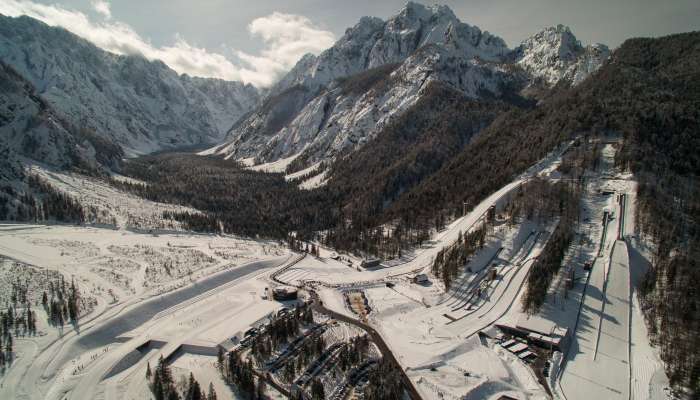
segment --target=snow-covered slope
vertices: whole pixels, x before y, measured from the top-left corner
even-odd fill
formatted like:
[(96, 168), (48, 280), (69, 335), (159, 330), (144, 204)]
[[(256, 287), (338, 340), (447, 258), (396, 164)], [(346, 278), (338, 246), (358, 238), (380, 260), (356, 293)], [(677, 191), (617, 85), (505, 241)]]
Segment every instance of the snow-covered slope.
[(2, 160), (0, 167), (0, 180), (21, 176), (20, 157), (30, 158), (60, 168), (75, 166), (86, 168), (97, 168), (97, 164), (101, 163), (108, 166), (120, 157), (121, 153), (118, 148), (100, 148), (101, 143), (95, 137), (75, 131), (57, 116), (50, 106), (38, 96), (31, 85), (8, 66), (0, 62), (0, 156)]
[(0, 60), (12, 67), (36, 88), (36, 92), (68, 123), (88, 130), (123, 147), (128, 155), (149, 152), (169, 147), (219, 142), (232, 125), (258, 102), (258, 92), (254, 87), (236, 82), (180, 76), (161, 62), (150, 62), (139, 56), (120, 56), (106, 52), (61, 28), (55, 28), (28, 17), (11, 18), (0, 15)]
[[(272, 135), (261, 134), (254, 128), (265, 127), (264, 115), (258, 114), (241, 130), (242, 134), (234, 136), (233, 141), (216, 150), (221, 154), (233, 155), (237, 158), (256, 157), (264, 162), (300, 155), (303, 159), (302, 165), (309, 165), (358, 148), (376, 135), (394, 118), (416, 103), (429, 83), (437, 80), (448, 83), (473, 98), (484, 95), (499, 96), (510, 81), (518, 81), (518, 78), (505, 72), (499, 67), (475, 60), (456, 57), (442, 47), (432, 46), (424, 48), (400, 64), (389, 64), (332, 83), (328, 88), (313, 98), (288, 122)], [(243, 129), (251, 129), (253, 134)]]
[(583, 49), (568, 30), (563, 28), (535, 35), (515, 50), (509, 50), (502, 39), (460, 21), (447, 6), (426, 6), (409, 2), (399, 13), (386, 21), (376, 18), (364, 17), (330, 48), (317, 56), (307, 55), (272, 89), (263, 104), (232, 128), (225, 142), (205, 152), (237, 159), (255, 159), (257, 164), (295, 157), (294, 169), (299, 169), (320, 161), (333, 159), (357, 148), (377, 135), (392, 119), (406, 110), (418, 100), (429, 82), (439, 80), (461, 91), (470, 98), (496, 98), (516, 92), (543, 76), (550, 86), (562, 80), (576, 84), (597, 68), (607, 55), (607, 48), (601, 45)]
[(386, 21), (376, 18), (364, 17), (330, 48), (317, 56), (307, 55), (273, 88), (263, 105), (229, 132), (229, 141), (206, 152), (237, 158), (255, 157), (259, 163), (302, 154), (305, 163), (330, 158), (366, 142), (395, 116), (414, 104), (429, 81), (439, 79), (451, 83), (471, 97), (499, 95), (504, 84), (514, 78), (504, 73), (499, 63), (510, 51), (502, 39), (460, 21), (447, 6), (426, 6), (409, 2), (398, 14)]
[(549, 27), (526, 39), (514, 52), (516, 63), (524, 69), (534, 78), (542, 79), (547, 86), (552, 86), (562, 80), (569, 82), (576, 85), (600, 67), (609, 56), (609, 50), (607, 46), (599, 43), (583, 47), (567, 26), (559, 25), (555, 27)]

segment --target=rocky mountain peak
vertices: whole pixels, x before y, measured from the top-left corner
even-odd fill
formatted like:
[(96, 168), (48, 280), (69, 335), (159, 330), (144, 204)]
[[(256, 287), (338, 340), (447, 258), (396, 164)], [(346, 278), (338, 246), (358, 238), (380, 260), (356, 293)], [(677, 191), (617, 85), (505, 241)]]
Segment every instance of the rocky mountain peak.
[(546, 28), (524, 40), (514, 51), (516, 62), (532, 76), (536, 79), (541, 79), (547, 86), (552, 86), (560, 81), (565, 80), (575, 85), (597, 69), (609, 56), (609, 50), (606, 45), (596, 44), (584, 47), (571, 31), (569, 27), (560, 24), (556, 26)]
[(426, 6), (422, 4), (410, 1), (394, 16), (390, 18), (388, 22), (395, 24), (406, 23), (404, 24), (410, 25), (431, 20), (439, 20), (453, 22), (459, 22), (453, 11), (448, 6), (435, 4), (431, 6)]
[[(258, 163), (300, 158), (294, 163), (305, 166), (337, 157), (359, 148), (419, 100), (433, 81), (444, 84), (472, 99), (497, 98), (510, 95), (527, 86), (529, 82), (542, 80), (551, 87), (563, 79), (574, 84), (582, 80), (598, 67), (607, 56), (607, 47), (582, 47), (569, 28), (562, 25), (545, 29), (529, 38), (515, 50), (510, 50), (501, 38), (459, 20), (449, 7), (442, 5), (427, 6), (409, 1), (399, 12), (385, 20), (364, 16), (331, 47), (316, 57), (306, 56), (273, 88), (262, 105), (230, 130), (226, 142), (207, 151), (238, 159), (254, 159)], [(514, 63), (522, 68), (512, 68)]]
[(315, 92), (320, 88), (330, 85), (334, 80), (384, 65), (404, 61), (418, 49), (426, 45), (437, 44), (453, 50), (457, 56), (469, 58), (478, 57), (493, 61), (498, 60), (509, 51), (504, 41), (497, 37), (460, 21), (449, 7), (442, 5), (427, 6), (409, 1), (398, 13), (385, 21), (375, 17), (362, 17), (357, 24), (346, 30), (344, 35), (330, 48), (317, 57), (305, 56), (295, 66), (272, 90), (271, 94), (279, 94), (296, 85), (302, 85)]
[(542, 54), (566, 61), (574, 60), (582, 48), (579, 40), (574, 36), (569, 27), (560, 24), (554, 27), (548, 27), (526, 39), (520, 46), (532, 52), (539, 52)]

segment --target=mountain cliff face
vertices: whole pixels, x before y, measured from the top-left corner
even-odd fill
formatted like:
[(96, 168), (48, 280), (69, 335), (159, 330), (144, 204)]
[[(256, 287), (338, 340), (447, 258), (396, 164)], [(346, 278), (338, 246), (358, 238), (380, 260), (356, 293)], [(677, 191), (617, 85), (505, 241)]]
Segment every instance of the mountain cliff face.
[(595, 44), (583, 47), (572, 33), (569, 28), (562, 25), (547, 28), (523, 41), (521, 45), (514, 50), (515, 62), (536, 79), (541, 79), (547, 86), (552, 86), (563, 80), (575, 85), (581, 82), (593, 72), (597, 70), (609, 56), (609, 49), (603, 44)]
[(430, 44), (437, 44), (458, 50), (467, 58), (479, 57), (486, 60), (496, 60), (509, 51), (503, 40), (479, 29), (460, 22), (451, 10), (446, 6), (434, 6), (428, 7), (414, 3), (408, 3), (398, 14), (386, 21), (372, 17), (363, 17), (354, 27), (347, 29), (344, 35), (333, 46), (316, 57), (308, 55), (301, 60), (294, 69), (277, 84), (273, 92), (278, 92), (295, 85), (302, 85), (314, 90), (327, 85), (337, 78), (351, 75), (387, 64), (401, 62), (413, 54), (417, 49)]
[(45, 164), (60, 168), (77, 167), (84, 169), (97, 169), (101, 165), (111, 166), (123, 155), (118, 147), (105, 142), (85, 131), (80, 131), (66, 123), (36, 92), (33, 86), (7, 65), (0, 63), (0, 153), (3, 160), (0, 179), (21, 176), (20, 157), (38, 160)]
[(173, 147), (212, 143), (222, 140), (227, 130), (258, 102), (258, 92), (254, 87), (236, 82), (180, 76), (161, 62), (151, 62), (139, 56), (121, 56), (106, 52), (61, 28), (54, 28), (28, 17), (11, 18), (0, 15), (0, 59), (16, 71), (34, 87), (37, 94), (63, 119), (73, 125), (93, 132), (97, 136), (122, 146), (128, 155), (140, 154)]
[[(232, 141), (216, 149), (217, 153), (240, 158), (255, 157), (261, 160), (269, 161), (291, 157), (301, 157), (304, 161), (301, 165), (313, 163), (335, 157), (356, 149), (375, 136), (396, 117), (412, 106), (423, 94), (430, 82), (439, 81), (447, 83), (473, 98), (485, 96), (498, 97), (508, 90), (509, 84), (522, 85), (523, 77), (511, 75), (501, 69), (487, 63), (456, 57), (443, 47), (431, 46), (423, 48), (400, 64), (387, 64), (347, 77), (339, 78), (308, 101), (304, 101), (311, 91), (304, 86), (298, 85), (284, 92), (268, 107), (264, 107), (232, 132)], [(305, 103), (299, 111), (291, 111), (300, 103)]]
[(322, 161), (336, 159), (358, 148), (381, 132), (389, 123), (416, 103), (423, 95), (429, 83), (438, 81), (460, 91), (471, 99), (512, 98), (531, 83), (544, 79), (548, 87), (561, 81), (577, 84), (597, 68), (608, 55), (605, 46), (582, 48), (567, 28), (560, 27), (548, 29), (530, 38), (515, 50), (510, 50), (502, 39), (460, 21), (448, 7), (408, 3), (399, 13), (386, 21), (376, 18), (364, 17), (329, 49), (317, 56), (307, 55), (274, 87), (262, 105), (231, 129), (225, 142), (205, 152), (237, 159), (254, 159), (255, 164), (294, 158), (294, 170)]

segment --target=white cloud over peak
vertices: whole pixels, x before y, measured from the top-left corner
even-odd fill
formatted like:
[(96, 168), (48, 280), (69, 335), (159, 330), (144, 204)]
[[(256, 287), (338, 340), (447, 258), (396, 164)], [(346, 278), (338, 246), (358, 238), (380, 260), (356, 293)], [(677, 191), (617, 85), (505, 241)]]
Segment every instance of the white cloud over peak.
[(298, 60), (305, 54), (310, 53), (317, 54), (334, 44), (334, 37), (331, 32), (317, 29), (308, 18), (301, 16), (275, 12), (267, 16), (258, 18), (249, 23), (248, 29), (251, 34), (259, 36), (264, 42), (266, 46), (261, 52), (260, 56), (254, 56), (238, 51), (238, 56), (256, 70), (265, 70), (269, 73), (278, 76), (291, 69)]
[(10, 16), (28, 15), (52, 26), (60, 26), (92, 42), (99, 47), (116, 54), (140, 54), (150, 60), (159, 59), (179, 73), (186, 73), (193, 76), (210, 77), (241, 81), (262, 87), (271, 85), (293, 66), (300, 57), (307, 53), (317, 53), (332, 45), (334, 38), (332, 33), (316, 27), (309, 19), (302, 16), (276, 13), (253, 20), (248, 27), (250, 34), (261, 37), (265, 47), (257, 54), (251, 54), (240, 51), (234, 52), (238, 59), (235, 63), (223, 55), (191, 44), (177, 34), (172, 45), (156, 47), (143, 38), (128, 25), (111, 18), (110, 4), (103, 0), (95, 0), (92, 4), (94, 9), (106, 19), (102, 21), (92, 21), (82, 12), (65, 8), (58, 5), (46, 5), (24, 0), (0, 0), (0, 13)]
[(110, 3), (106, 1), (102, 0), (94, 0), (92, 3), (93, 8), (100, 14), (104, 17), (108, 19), (111, 18), (111, 12)]

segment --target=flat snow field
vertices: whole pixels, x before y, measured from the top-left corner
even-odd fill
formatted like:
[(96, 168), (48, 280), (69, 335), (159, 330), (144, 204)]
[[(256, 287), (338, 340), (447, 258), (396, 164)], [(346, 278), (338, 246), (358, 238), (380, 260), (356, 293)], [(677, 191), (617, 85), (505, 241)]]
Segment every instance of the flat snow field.
[[(269, 282), (263, 276), (290, 259), (290, 252), (274, 242), (248, 240), (235, 237), (178, 232), (142, 233), (104, 228), (54, 225), (0, 224), (0, 285), (9, 285), (13, 280), (3, 278), (3, 272), (12, 273), (17, 267), (35, 272), (30, 294), (34, 302), (48, 284), (44, 277), (62, 276), (68, 281), (74, 279), (83, 297), (94, 299), (95, 305), (82, 316), (77, 327), (67, 325), (60, 329), (48, 326), (41, 305), (37, 306), (39, 335), (16, 339), (16, 358), (8, 372), (0, 378), (0, 398), (53, 399), (146, 398), (144, 374), (146, 362), (155, 365), (160, 354), (167, 357), (184, 344), (211, 354), (217, 343), (233, 336), (280, 307), (279, 303), (263, 300), (262, 295)], [(151, 339), (162, 344), (149, 346), (141, 353), (135, 349)]]

